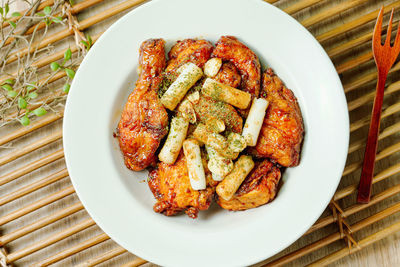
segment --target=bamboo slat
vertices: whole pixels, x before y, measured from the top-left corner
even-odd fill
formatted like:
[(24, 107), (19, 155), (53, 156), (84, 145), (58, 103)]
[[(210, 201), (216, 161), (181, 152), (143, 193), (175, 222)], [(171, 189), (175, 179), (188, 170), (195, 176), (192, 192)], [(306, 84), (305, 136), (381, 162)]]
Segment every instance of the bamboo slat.
[(324, 0), (302, 0), (284, 9), (285, 12), (289, 14), (292, 14), (306, 8), (316, 4), (323, 1)]
[(64, 157), (64, 153), (63, 149), (61, 149), (45, 157), (39, 159), (18, 169), (0, 177), (0, 186), (5, 184), (20, 177), (33, 171), (37, 169), (55, 161)]
[(142, 265), (148, 262), (142, 259), (137, 257), (136, 259), (128, 263), (121, 265), (121, 267), (137, 267)]
[(1, 137), (0, 138), (0, 146), (11, 141), (29, 133), (34, 131), (51, 123), (63, 117), (63, 112), (60, 112), (56, 113), (50, 113), (42, 118), (38, 120), (35, 121), (28, 126), (20, 128)]
[(43, 138), (28, 145), (23, 148), (4, 156), (0, 158), (0, 166), (1, 166), (14, 160), (22, 156), (42, 147), (59, 139), (62, 137), (62, 130), (59, 130), (54, 133)]
[(91, 259), (86, 261), (76, 267), (91, 267), (97, 265), (122, 254), (127, 252), (125, 249), (119, 246), (117, 248), (113, 249)]
[(301, 21), (301, 22), (305, 27), (309, 27), (315, 24), (340, 13), (347, 10), (362, 4), (366, 3), (368, 0), (348, 0), (348, 1), (335, 5), (332, 7), (328, 9), (323, 11), (317, 15), (313, 16)]
[[(390, 179), (391, 183), (396, 180), (400, 171), (400, 162), (392, 161), (400, 150), (400, 144), (396, 138), (400, 127), (400, 122), (396, 122), (400, 115), (400, 102), (393, 100), (400, 89), (400, 84), (395, 74), (400, 68), (400, 61), (391, 71), (391, 79), (385, 91), (385, 101), (389, 101), (382, 114), (386, 121), (379, 136), (379, 140), (385, 139), (386, 145), (377, 155), (376, 161), (382, 161), (384, 168), (378, 168), (373, 181), (375, 185), (385, 189), (372, 196), (371, 202), (365, 205), (351, 203), (343, 210), (336, 201), (350, 202), (349, 196), (357, 191), (357, 183), (353, 178), (361, 165), (360, 159), (356, 156), (364, 146), (365, 141), (363, 137), (359, 138), (360, 133), (365, 133), (370, 119), (369, 115), (357, 116), (358, 120), (352, 121), (350, 127), (351, 134), (357, 131), (357, 139), (349, 145), (349, 158), (353, 158), (343, 172), (344, 179), (352, 179), (348, 186), (339, 188), (333, 199), (332, 205), (336, 210), (332, 214), (318, 220), (308, 231), (308, 235), (319, 235), (314, 243), (309, 243), (267, 264), (267, 266), (278, 266), (291, 262), (319, 249), (329, 251), (324, 247), (340, 239), (352, 238), (351, 233), (363, 230), (366, 227), (400, 211), (398, 200), (400, 193), (399, 183), (389, 186), (385, 181)], [(335, 57), (337, 72), (346, 74), (361, 65), (368, 70), (352, 77), (343, 79), (345, 93), (366, 87), (370, 89), (359, 93), (356, 98), (348, 103), (350, 114), (362, 113), (361, 107), (371, 104), (373, 100), (376, 77), (372, 56), (366, 44), (371, 40), (372, 23), (376, 18), (380, 6), (374, 5), (371, 12), (363, 14), (356, 12), (357, 8), (372, 4), (370, 0), (352, 0), (338, 1), (334, 4), (321, 0), (263, 0), (281, 7), (307, 27), (313, 29), (324, 27), (325, 20), (340, 19), (340, 13), (354, 10), (353, 19), (345, 23), (337, 23), (335, 27), (328, 30), (323, 30), (315, 37), (322, 43), (346, 35), (347, 42), (330, 45), (328, 52), (330, 57)], [(34, 260), (36, 266), (47, 266), (61, 261), (80, 266), (92, 266), (112, 260), (123, 254), (127, 256), (127, 251), (119, 246), (95, 254), (83, 262), (76, 261), (78, 253), (86, 250), (95, 251), (101, 249), (97, 245), (109, 239), (104, 233), (79, 240), (78, 244), (68, 246), (58, 251), (51, 250), (50, 246), (94, 225), (93, 221), (89, 219), (56, 233), (51, 232), (50, 236), (23, 248), (14, 249), (8, 254), (3, 249), (0, 256), (7, 263), (18, 265), (18, 259), (35, 257), (32, 253), (44, 249), (50, 252), (44, 257)], [(25, 225), (20, 225), (17, 229), (0, 236), (0, 246), (5, 246), (33, 232), (37, 231), (69, 216), (83, 209), (83, 205), (79, 202)], [(33, 192), (67, 176), (66, 169), (52, 174), (40, 175), (27, 185), (17, 187), (0, 197), (0, 205), (12, 205)], [(23, 216), (74, 193), (72, 185), (47, 195), (0, 217), (0, 225), (7, 227), (8, 222), (19, 220)], [(45, 166), (49, 166), (63, 157), (63, 151), (60, 147), (56, 152), (44, 154), (44, 156), (6, 174), (0, 173), (0, 186), (8, 183)], [(78, 30), (83, 31), (105, 23), (109, 18), (144, 2), (131, 0), (114, 0), (123, 1), (78, 22)], [(45, 126), (60, 127), (54, 122), (63, 117), (63, 112), (57, 114), (51, 113), (32, 122), (30, 126), (19, 128), (0, 137), (0, 146), (9, 143), (27, 134), (34, 134)], [(54, 132), (27, 145), (21, 146), (0, 157), (0, 166), (9, 163), (22, 156), (32, 156), (28, 154), (61, 138), (61, 131), (59, 136)], [(358, 241), (358, 245), (362, 248), (400, 229), (396, 222), (390, 226)], [(34, 45), (42, 47), (65, 40), (75, 33), (70, 29), (63, 29)], [(349, 249), (345, 248), (333, 253), (326, 252), (322, 258), (313, 263), (319, 266), (330, 263), (349, 254)], [(52, 62), (62, 59), (64, 51), (59, 50), (34, 62), (33, 66), (37, 68), (46, 68)], [(73, 5), (70, 13), (75, 14), (89, 11), (102, 0), (86, 0)], [(356, 216), (361, 211), (368, 211), (370, 216), (352, 225), (348, 225), (345, 221), (348, 216)], [(372, 206), (381, 206), (389, 198), (395, 199), (398, 203), (373, 215)], [(327, 236), (321, 235), (320, 230), (333, 223), (338, 224), (338, 232)], [(400, 1), (385, 0), (385, 15), (393, 8), (400, 8)], [(16, 60), (16, 55), (23, 56), (30, 52), (26, 47), (12, 53), (8, 61), (12, 62)], [(139, 266), (147, 262), (138, 257), (122, 266)], [(50, 84), (66, 76), (63, 71), (50, 78)], [(344, 60), (340, 56), (357, 52), (351, 60)], [(364, 28), (363, 32), (355, 38), (351, 36), (360, 28)], [(39, 10), (43, 8), (54, 1), (45, 1), (39, 6)], [(103, 30), (91, 37), (94, 41), (102, 34)], [(77, 52), (77, 46), (72, 44), (71, 49), (73, 53)], [(371, 25), (371, 31), (364, 31), (367, 25)], [(51, 94), (58, 94), (61, 90), (54, 90)], [(351, 253), (359, 250), (353, 246)], [(0, 77), (1, 82), (7, 77)], [(308, 12), (299, 12), (306, 9)]]
[(63, 169), (63, 170), (43, 178), (19, 189), (1, 197), (0, 198), (0, 206), (1, 206), (16, 199), (26, 195), (41, 188), (59, 180), (68, 176), (68, 172), (67, 169)]
[(90, 227), (96, 223), (91, 219), (87, 219), (73, 226), (53, 235), (48, 237), (37, 243), (35, 243), (25, 248), (15, 252), (8, 254), (6, 261), (8, 263), (13, 262), (28, 255), (46, 247), (68, 237)]
[[(301, 249), (287, 255), (279, 259), (269, 263), (262, 267), (268, 267), (275, 266), (273, 267), (281, 266), (301, 257), (311, 252), (321, 248), (338, 240), (341, 238), (340, 233), (335, 233), (328, 236)], [(353, 232), (356, 232), (363, 228), (391, 215), (400, 211), (400, 203), (393, 206), (367, 218), (351, 226)], [(316, 266), (324, 266), (324, 263), (319, 263), (321, 264)], [(348, 248), (345, 249), (348, 251)]]
[(105, 233), (101, 233), (103, 234), (98, 235), (83, 242), (77, 245), (60, 252), (40, 262), (33, 264), (33, 266), (42, 266), (40, 267), (48, 266), (79, 252), (103, 242), (109, 239), (109, 238)]
[(12, 221), (25, 215), (29, 213), (45, 206), (56, 201), (69, 195), (75, 192), (73, 186), (68, 187), (36, 201), (8, 214), (4, 216), (0, 217), (0, 225), (2, 225)]
[[(380, 8), (374, 11), (367, 14), (359, 17), (355, 19), (350, 22), (326, 32), (316, 36), (316, 39), (320, 42), (324, 42), (346, 32), (348, 32), (356, 28), (366, 24), (372, 21), (376, 20), (377, 17), (379, 13)], [(386, 14), (390, 12), (392, 8), (396, 8), (400, 7), (400, 1), (396, 1), (384, 7), (384, 14)]]
[(3, 246), (8, 243), (30, 233), (46, 226), (54, 222), (69, 216), (70, 215), (83, 209), (83, 205), (79, 202), (72, 205), (71, 206), (42, 218), (29, 225), (27, 225), (12, 232), (2, 236), (0, 236), (0, 245)]

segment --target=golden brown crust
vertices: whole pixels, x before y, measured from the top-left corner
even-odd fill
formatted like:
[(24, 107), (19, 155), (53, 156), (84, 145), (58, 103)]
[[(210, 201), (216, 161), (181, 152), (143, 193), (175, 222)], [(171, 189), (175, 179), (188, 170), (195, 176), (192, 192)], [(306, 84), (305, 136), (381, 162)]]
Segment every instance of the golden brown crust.
[(204, 190), (193, 190), (190, 184), (185, 156), (182, 151), (174, 164), (170, 165), (162, 162), (158, 163), (156, 168), (152, 171), (149, 174), (148, 184), (157, 201), (153, 208), (155, 212), (162, 213), (167, 216), (171, 216), (183, 211), (191, 218), (196, 218), (199, 210), (205, 210), (209, 208), (215, 191), (216, 183), (211, 177), (211, 173), (208, 171), (205, 159), (202, 161), (205, 168), (207, 183), (207, 188)]
[(155, 153), (159, 145), (161, 140), (167, 133), (168, 119), (168, 115), (165, 109), (159, 101), (157, 94), (157, 90), (161, 80), (161, 74), (165, 66), (165, 61), (164, 40), (160, 39), (150, 39), (142, 43), (140, 50), (139, 65), (141, 69), (140, 76), (133, 91), (129, 96), (124, 108), (117, 130), (120, 148), (124, 156), (125, 163), (128, 168), (137, 171), (143, 170), (150, 165), (155, 163), (156, 159)]
[(224, 120), (225, 126), (228, 131), (232, 131), (240, 134), (242, 130), (243, 120), (234, 107), (226, 103), (219, 101), (214, 100), (209, 97), (201, 95), (199, 101), (194, 107), (197, 118), (202, 122), (205, 123), (211, 119), (215, 119)]
[(283, 166), (288, 167), (296, 166), (299, 164), (300, 152), (304, 133), (304, 129), (301, 111), (297, 102), (297, 100), (292, 91), (287, 88), (276, 74), (271, 69), (267, 69), (263, 74), (262, 91), (260, 95), (269, 101), (269, 105), (267, 111), (256, 147), (252, 151), (256, 156), (269, 158)]
[(166, 70), (168, 72), (172, 72), (176, 70), (185, 63), (190, 62), (195, 64), (202, 69), (204, 65), (210, 57), (213, 50), (213, 45), (209, 42), (205, 40), (185, 39), (186, 40), (179, 41), (173, 46), (168, 54), (169, 59)]
[(219, 71), (215, 77), (213, 79), (222, 83), (230, 86), (236, 88), (238, 88), (241, 82), (241, 77), (238, 71), (234, 65), (230, 62), (224, 62), (221, 67)]
[(276, 195), (281, 174), (280, 170), (272, 163), (268, 160), (264, 160), (263, 162), (257, 164), (253, 171), (248, 175), (232, 198), (228, 202), (222, 198), (218, 198), (217, 203), (223, 208), (229, 210), (244, 210), (258, 207), (272, 201)]
[(218, 41), (211, 57), (217, 57), (222, 59), (233, 63), (241, 75), (241, 89), (252, 94), (254, 96), (258, 97), (260, 89), (261, 69), (260, 63), (258, 58), (254, 52), (245, 45), (232, 36), (222, 36)]

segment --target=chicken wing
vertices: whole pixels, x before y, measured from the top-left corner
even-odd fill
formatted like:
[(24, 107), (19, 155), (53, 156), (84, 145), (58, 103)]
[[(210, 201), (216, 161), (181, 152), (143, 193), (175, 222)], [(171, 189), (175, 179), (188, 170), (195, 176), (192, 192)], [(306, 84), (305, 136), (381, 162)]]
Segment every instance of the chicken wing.
[(159, 146), (161, 140), (167, 133), (168, 119), (168, 115), (165, 109), (160, 102), (157, 95), (157, 89), (162, 79), (161, 74), (165, 66), (165, 59), (164, 40), (160, 39), (150, 39), (142, 43), (140, 50), (139, 64), (140, 68), (140, 75), (135, 88), (129, 96), (124, 108), (117, 130), (120, 148), (124, 156), (125, 164), (128, 168), (137, 171), (141, 170), (156, 162), (155, 152)]
[(217, 57), (222, 59), (228, 61), (232, 62), (238, 70), (241, 76), (241, 89), (252, 94), (254, 96), (258, 97), (260, 89), (261, 68), (259, 60), (255, 53), (245, 45), (232, 36), (222, 36), (218, 41), (211, 57)]
[(257, 164), (253, 171), (248, 175), (232, 198), (228, 201), (218, 197), (217, 203), (224, 209), (237, 211), (240, 210), (244, 210), (254, 208), (265, 204), (273, 200), (277, 194), (278, 184), (281, 177), (281, 172), (275, 165), (268, 160), (264, 160), (263, 162)]
[(169, 58), (166, 71), (170, 72), (174, 71), (184, 64), (188, 62), (195, 63), (198, 67), (202, 68), (207, 61), (210, 57), (213, 50), (213, 45), (209, 42), (205, 40), (184, 39), (186, 40), (179, 41), (173, 46), (168, 54)]
[(262, 88), (261, 97), (265, 98), (269, 101), (269, 105), (267, 111), (256, 146), (252, 151), (256, 156), (269, 158), (283, 166), (288, 167), (297, 166), (299, 163), (300, 153), (304, 132), (302, 115), (297, 100), (292, 91), (287, 88), (280, 79), (271, 69), (267, 69), (263, 74)]
[(162, 213), (167, 216), (171, 216), (183, 211), (190, 217), (194, 219), (196, 218), (199, 210), (205, 210), (209, 208), (214, 195), (217, 182), (212, 179), (210, 171), (207, 168), (207, 164), (205, 158), (203, 160), (203, 165), (205, 169), (207, 185), (206, 189), (202, 190), (193, 190), (190, 183), (185, 157), (182, 150), (175, 163), (171, 165), (161, 162), (157, 166), (149, 175), (148, 184), (157, 201), (153, 208), (155, 212)]
[(241, 77), (236, 68), (232, 63), (228, 61), (223, 63), (219, 71), (215, 77), (212, 79), (214, 79), (222, 83), (230, 86), (236, 88), (240, 85), (241, 81)]

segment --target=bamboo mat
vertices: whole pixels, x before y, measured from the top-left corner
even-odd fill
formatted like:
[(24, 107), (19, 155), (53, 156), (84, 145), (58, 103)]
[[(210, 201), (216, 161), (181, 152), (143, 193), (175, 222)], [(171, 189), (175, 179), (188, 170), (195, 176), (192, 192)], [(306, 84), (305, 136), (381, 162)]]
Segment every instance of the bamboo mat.
[[(373, 265), (400, 266), (400, 101), (400, 62), (396, 63), (388, 79), (383, 108), (383, 115), (375, 173), (372, 201), (366, 205), (355, 204), (356, 191), (376, 82), (376, 73), (370, 47), (372, 31), (380, 5), (385, 4), (386, 20), (390, 7), (400, 10), (400, 1), (386, 0), (267, 0), (300, 21), (320, 42), (332, 59), (341, 78), (347, 98), (351, 124), (351, 137), (348, 157), (342, 180), (330, 205), (312, 228), (302, 237), (287, 249), (256, 266), (292, 266), (351, 265), (360, 266)], [(17, 123), (4, 126), (0, 130), (0, 265), (31, 266), (45, 266), (53, 264), (57, 266), (128, 266), (153, 265), (131, 254), (116, 244), (96, 226), (79, 201), (70, 182), (63, 158), (62, 137), (62, 109), (57, 113), (52, 112), (31, 122), (30, 126), (24, 127)], [(91, 34), (94, 40), (123, 14), (144, 2), (140, 0), (77, 1), (74, 8), (78, 31)], [(54, 44), (60, 52), (52, 54), (50, 59), (39, 62), (38, 67), (48, 68), (50, 62), (62, 58), (66, 45), (70, 45), (72, 51), (76, 52), (72, 29), (54, 28), (51, 36), (43, 41), (44, 45)], [(52, 4), (53, 0), (45, 0), (43, 6)], [(399, 12), (395, 12), (395, 21), (400, 20)]]

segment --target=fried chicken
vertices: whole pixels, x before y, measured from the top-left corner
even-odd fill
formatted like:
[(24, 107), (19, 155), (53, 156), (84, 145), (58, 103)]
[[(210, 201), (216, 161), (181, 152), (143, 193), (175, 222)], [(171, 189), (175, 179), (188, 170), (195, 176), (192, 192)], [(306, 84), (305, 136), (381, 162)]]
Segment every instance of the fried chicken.
[(213, 79), (222, 83), (230, 86), (235, 88), (239, 87), (239, 86), (241, 82), (241, 77), (236, 68), (232, 63), (228, 61), (223, 63), (219, 71), (215, 77), (213, 77)]
[(209, 42), (205, 40), (185, 39), (186, 40), (179, 41), (172, 47), (168, 54), (169, 58), (166, 70), (168, 72), (173, 72), (185, 63), (190, 62), (195, 64), (202, 69), (204, 65), (210, 57), (213, 50), (213, 45)]
[(208, 209), (214, 195), (217, 182), (212, 179), (211, 174), (207, 167), (207, 163), (204, 156), (203, 161), (203, 165), (205, 170), (207, 185), (206, 189), (202, 190), (193, 190), (190, 183), (185, 157), (182, 150), (175, 163), (171, 165), (162, 162), (158, 163), (156, 168), (149, 173), (148, 184), (157, 201), (153, 208), (155, 212), (162, 213), (167, 216), (171, 216), (183, 211), (190, 217), (194, 219), (197, 217), (198, 211)]
[(244, 44), (237, 40), (237, 38), (232, 36), (222, 36), (216, 44), (216, 47), (213, 52), (212, 57), (217, 57), (230, 62), (234, 64), (241, 76), (241, 84), (240, 89), (241, 89), (252, 94), (253, 96), (258, 97), (260, 89), (261, 68), (259, 60), (256, 54)]
[(120, 148), (124, 156), (125, 164), (128, 168), (137, 171), (143, 170), (150, 165), (155, 164), (156, 160), (155, 152), (159, 146), (161, 140), (167, 133), (168, 119), (168, 115), (165, 109), (160, 102), (157, 95), (157, 89), (162, 79), (161, 74), (166, 65), (164, 45), (166, 43), (161, 39), (150, 39), (143, 42), (140, 48), (139, 66), (140, 68), (140, 76), (133, 91), (129, 96), (124, 108), (117, 130)]
[(256, 146), (249, 151), (259, 157), (269, 158), (283, 166), (288, 167), (296, 166), (299, 164), (300, 152), (304, 133), (304, 129), (302, 115), (297, 100), (292, 91), (287, 88), (276, 74), (271, 69), (267, 69), (263, 74), (262, 88), (261, 97), (265, 98), (269, 101), (269, 105), (267, 111)]
[(281, 171), (273, 163), (268, 160), (264, 160), (263, 162), (257, 164), (253, 171), (248, 175), (232, 198), (228, 201), (218, 197), (217, 203), (224, 209), (237, 211), (240, 210), (244, 210), (254, 208), (265, 204), (273, 200), (277, 193), (278, 186), (281, 176)]

